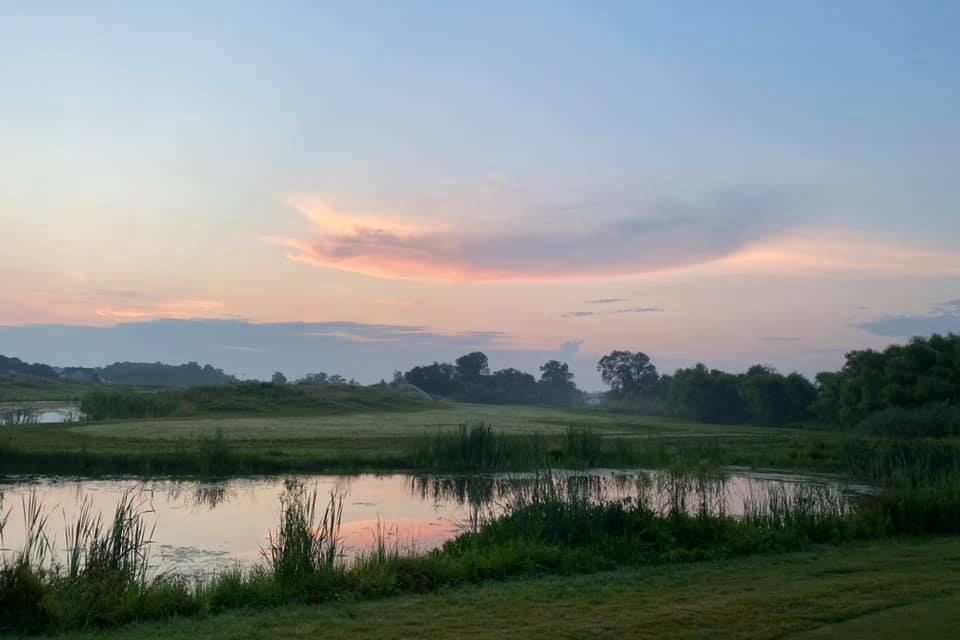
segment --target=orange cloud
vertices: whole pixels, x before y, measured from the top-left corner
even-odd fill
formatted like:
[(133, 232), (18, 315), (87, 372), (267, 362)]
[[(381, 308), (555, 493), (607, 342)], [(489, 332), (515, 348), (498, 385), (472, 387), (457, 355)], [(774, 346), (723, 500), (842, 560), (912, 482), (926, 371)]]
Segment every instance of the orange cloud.
[(724, 204), (711, 203), (702, 210), (680, 207), (621, 215), (616, 218), (582, 218), (578, 225), (541, 224), (518, 218), (514, 225), (488, 228), (377, 215), (340, 213), (321, 200), (289, 200), (314, 224), (314, 233), (306, 238), (268, 237), (264, 240), (292, 249), (286, 256), (291, 260), (381, 278), (455, 282), (520, 280), (533, 281), (612, 277), (672, 269), (715, 260), (741, 248), (749, 242), (778, 228), (779, 223), (754, 207), (731, 208)]
[(712, 263), (708, 268), (714, 271), (744, 273), (804, 274), (832, 272), (860, 273), (893, 276), (960, 276), (960, 253), (952, 253), (884, 243), (870, 242), (846, 232), (822, 232), (818, 234), (806, 233), (795, 237), (778, 239), (747, 248)]
[(482, 229), (379, 215), (340, 213), (322, 200), (298, 199), (290, 201), (314, 224), (314, 233), (305, 238), (265, 238), (271, 242), (288, 248), (288, 260), (380, 278), (447, 282), (540, 281), (621, 277), (654, 272), (701, 270), (706, 273), (804, 274), (826, 272), (858, 272), (882, 275), (960, 275), (960, 254), (871, 242), (843, 231), (800, 231), (764, 200), (759, 205), (748, 199), (721, 200), (696, 206), (675, 206), (612, 219), (597, 218), (591, 225), (574, 230), (549, 224), (508, 228)]

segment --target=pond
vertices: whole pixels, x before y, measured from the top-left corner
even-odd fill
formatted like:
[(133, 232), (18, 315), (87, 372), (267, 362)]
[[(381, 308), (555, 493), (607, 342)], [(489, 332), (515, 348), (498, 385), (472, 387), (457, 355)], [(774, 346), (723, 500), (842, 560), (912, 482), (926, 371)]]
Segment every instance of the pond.
[(58, 401), (39, 401), (35, 402), (0, 402), (0, 426), (10, 424), (49, 424), (79, 421), (83, 416), (79, 407), (79, 403)]
[[(511, 500), (534, 485), (535, 474), (514, 474), (427, 476), (403, 474), (381, 475), (363, 474), (346, 476), (326, 475), (245, 478), (216, 481), (110, 479), (106, 480), (9, 477), (0, 481), (0, 520), (7, 516), (2, 546), (6, 555), (22, 547), (25, 534), (23, 504), (33, 493), (40, 498), (48, 515), (47, 534), (52, 540), (55, 557), (63, 558), (64, 525), (74, 521), (85, 500), (91, 501), (93, 511), (109, 519), (120, 498), (128, 491), (136, 496), (152, 534), (151, 565), (156, 572), (169, 570), (190, 575), (205, 575), (240, 563), (248, 565), (262, 561), (261, 550), (279, 521), (280, 498), (291, 479), (318, 493), (321, 512), (332, 489), (344, 496), (341, 538), (347, 557), (369, 546), (376, 528), (382, 524), (393, 538), (422, 550), (437, 547), (476, 522), (498, 515)], [(765, 474), (733, 471), (717, 497), (728, 514), (742, 514), (745, 502), (772, 490), (791, 491), (809, 484), (836, 489), (836, 494), (851, 500), (869, 489), (826, 476)], [(558, 477), (560, 491), (585, 493), (593, 500), (636, 498), (639, 485), (658, 475), (651, 471), (597, 470), (561, 473)]]

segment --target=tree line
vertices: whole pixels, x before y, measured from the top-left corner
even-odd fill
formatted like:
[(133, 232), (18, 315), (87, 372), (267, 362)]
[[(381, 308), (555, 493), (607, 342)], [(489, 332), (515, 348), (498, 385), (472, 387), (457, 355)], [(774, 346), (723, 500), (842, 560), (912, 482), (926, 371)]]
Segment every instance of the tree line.
[[(816, 422), (841, 427), (853, 427), (879, 412), (956, 404), (960, 399), (960, 334), (936, 335), (914, 338), (905, 345), (892, 345), (881, 351), (870, 349), (849, 351), (840, 371), (819, 373), (813, 382), (798, 372), (784, 374), (767, 365), (757, 364), (738, 374), (710, 368), (701, 363), (662, 375), (644, 352), (615, 350), (601, 358), (596, 367), (608, 389), (602, 402), (609, 408), (641, 413), (676, 416), (709, 423), (781, 425)], [(393, 381), (413, 384), (431, 395), (466, 401), (496, 403), (577, 405), (584, 402), (586, 395), (578, 389), (567, 364), (553, 359), (541, 366), (539, 379), (528, 373), (511, 368), (490, 372), (487, 355), (473, 351), (452, 363), (436, 362), (396, 373)], [(957, 416), (957, 412), (939, 410), (922, 415)], [(926, 431), (942, 428), (925, 424)]]
[(462, 356), (453, 363), (434, 362), (428, 365), (416, 366), (404, 373), (396, 372), (394, 376), (394, 384), (401, 383), (411, 384), (430, 394), (464, 401), (488, 403), (576, 405), (583, 403), (583, 392), (578, 389), (574, 381), (574, 375), (567, 364), (556, 360), (550, 360), (541, 365), (539, 378), (514, 368), (508, 368), (490, 372), (488, 357), (483, 352), (472, 352)]

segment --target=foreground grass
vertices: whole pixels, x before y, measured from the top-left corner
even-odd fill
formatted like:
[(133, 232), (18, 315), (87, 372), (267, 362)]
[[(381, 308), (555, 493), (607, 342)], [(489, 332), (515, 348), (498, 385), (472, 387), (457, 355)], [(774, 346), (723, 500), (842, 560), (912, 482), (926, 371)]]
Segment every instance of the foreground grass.
[(718, 464), (828, 471), (841, 471), (841, 437), (835, 433), (763, 427), (708, 425), (682, 420), (633, 416), (593, 410), (572, 410), (525, 406), (501, 406), (437, 403), (398, 411), (353, 411), (330, 415), (279, 416), (275, 415), (169, 418), (63, 425), (39, 425), (5, 428), (0, 435), (0, 466), (12, 472), (99, 474), (122, 473), (148, 474), (261, 473), (384, 470), (406, 470), (423, 468), (417, 453), (425, 434), (448, 431), (462, 424), (489, 424), (500, 434), (521, 436), (537, 433), (545, 439), (547, 448), (562, 446), (569, 428), (588, 429), (602, 437), (605, 451), (629, 452), (626, 457), (607, 456), (608, 463), (662, 466), (679, 456), (695, 461), (705, 458)]
[(71, 639), (237, 638), (244, 639), (332, 637), (373, 638), (721, 638), (951, 638), (960, 622), (960, 538), (921, 540), (880, 541), (774, 556), (609, 572), (575, 577), (526, 579), (457, 589), (431, 595), (394, 597), (370, 602), (348, 602), (315, 606), (286, 606), (268, 610), (235, 612), (213, 617), (129, 626), (110, 631), (56, 636)]

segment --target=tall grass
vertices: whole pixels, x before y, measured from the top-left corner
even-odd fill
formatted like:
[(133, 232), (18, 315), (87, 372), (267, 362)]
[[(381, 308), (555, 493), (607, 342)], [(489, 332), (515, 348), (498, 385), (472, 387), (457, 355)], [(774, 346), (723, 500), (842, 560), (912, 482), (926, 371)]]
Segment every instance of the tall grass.
[(467, 472), (530, 470), (552, 467), (584, 468), (608, 462), (615, 464), (628, 464), (636, 459), (624, 440), (615, 440), (605, 444), (600, 434), (588, 429), (569, 427), (562, 439), (549, 439), (540, 433), (507, 434), (496, 431), (490, 424), (481, 423), (470, 425), (460, 425), (457, 429), (427, 432), (416, 445), (413, 458), (416, 467), (421, 469)]
[(269, 569), (279, 582), (287, 584), (334, 570), (342, 555), (340, 547), (340, 531), (344, 496), (336, 489), (330, 493), (328, 502), (322, 514), (318, 509), (318, 496), (316, 488), (308, 492), (299, 481), (289, 480), (286, 485), (285, 492), (281, 499), (280, 525), (277, 531), (269, 534), (267, 549), (260, 549)]

